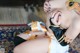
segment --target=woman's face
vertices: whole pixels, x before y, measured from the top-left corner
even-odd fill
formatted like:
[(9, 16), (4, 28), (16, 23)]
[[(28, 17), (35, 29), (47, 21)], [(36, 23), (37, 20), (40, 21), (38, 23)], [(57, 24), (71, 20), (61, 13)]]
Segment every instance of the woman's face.
[(52, 18), (51, 20), (53, 24), (54, 22), (55, 25), (59, 25), (63, 27), (64, 28), (65, 28), (69, 27), (72, 22), (74, 18), (78, 16), (74, 10), (70, 10), (68, 9), (66, 4), (67, 0), (53, 0), (49, 1), (46, 1), (44, 4), (44, 10), (47, 14), (49, 19)]

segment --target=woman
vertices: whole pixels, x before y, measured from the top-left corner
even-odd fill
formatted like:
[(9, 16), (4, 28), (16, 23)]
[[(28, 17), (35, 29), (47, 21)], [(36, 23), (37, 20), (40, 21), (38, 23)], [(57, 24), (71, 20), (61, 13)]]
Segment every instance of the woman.
[[(35, 35), (36, 33), (37, 37), (40, 37), (33, 40), (30, 40), (23, 43), (22, 43), (14, 48), (14, 53), (70, 53), (68, 52), (69, 46), (69, 44), (77, 37), (80, 32), (80, 13), (79, 15), (80, 11), (79, 13), (80, 9), (79, 4), (78, 2), (75, 2), (71, 0), (72, 1), (68, 0), (47, 0), (46, 2), (45, 0), (44, 7), (44, 11), (46, 12), (47, 16), (47, 21), (46, 23), (47, 31), (44, 32), (45, 31), (38, 31), (37, 34), (34, 30), (34, 33), (32, 29), (32, 31), (26, 31), (30, 33), (29, 34), (23, 33), (19, 35), (18, 36), (24, 39), (28, 38), (30, 38), (25, 36), (27, 35), (31, 36), (32, 35), (36, 37)], [(43, 36), (48, 35), (48, 37), (42, 38), (42, 36), (45, 37)], [(44, 33), (46, 32), (46, 34)]]

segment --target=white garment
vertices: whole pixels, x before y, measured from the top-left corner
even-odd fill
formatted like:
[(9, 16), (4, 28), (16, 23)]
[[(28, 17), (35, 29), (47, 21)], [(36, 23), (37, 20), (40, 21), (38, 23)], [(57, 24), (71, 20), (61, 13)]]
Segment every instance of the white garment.
[(61, 46), (57, 40), (53, 39), (52, 38), (50, 45), (50, 53), (70, 53), (68, 52), (69, 48), (69, 45), (65, 46)]

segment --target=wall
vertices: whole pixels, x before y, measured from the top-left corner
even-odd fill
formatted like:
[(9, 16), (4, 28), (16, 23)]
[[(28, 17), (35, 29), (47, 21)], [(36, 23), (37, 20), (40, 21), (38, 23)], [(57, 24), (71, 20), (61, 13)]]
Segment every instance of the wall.
[(17, 7), (13, 8), (7, 7), (0, 7), (0, 24), (25, 24), (33, 20), (36, 20), (45, 21), (45, 18), (43, 17), (45, 17), (43, 13), (44, 11), (43, 12), (42, 8), (39, 8), (40, 11), (38, 11), (34, 6), (33, 9), (34, 7), (34, 12), (29, 8), (31, 7), (28, 7), (28, 11), (27, 11), (22, 7)]

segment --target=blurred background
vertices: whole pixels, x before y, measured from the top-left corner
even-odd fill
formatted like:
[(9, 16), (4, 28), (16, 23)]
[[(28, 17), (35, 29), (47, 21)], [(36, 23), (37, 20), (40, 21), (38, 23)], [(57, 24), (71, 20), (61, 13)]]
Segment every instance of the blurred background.
[[(15, 46), (14, 41), (14, 39), (16, 36), (17, 35), (24, 32), (28, 29), (30, 28), (26, 25), (32, 21), (40, 21), (45, 22), (45, 18), (46, 19), (44, 14), (43, 7), (44, 0), (0, 0), (0, 53), (13, 53), (13, 50)], [(19, 42), (21, 41), (17, 41)], [(16, 43), (18, 44), (20, 43)]]
[[(43, 10), (43, 6), (44, 0), (0, 0), (0, 24), (25, 24), (29, 22), (33, 20), (36, 20), (38, 19), (38, 21), (40, 17), (40, 21), (42, 19), (44, 22), (45, 20), (44, 16), (45, 17), (44, 15), (43, 17), (44, 11)], [(34, 18), (38, 18), (36, 19)], [(32, 19), (32, 20), (31, 20), (31, 19)]]

